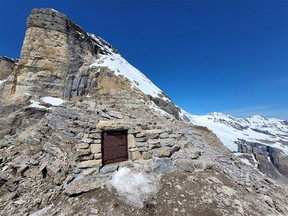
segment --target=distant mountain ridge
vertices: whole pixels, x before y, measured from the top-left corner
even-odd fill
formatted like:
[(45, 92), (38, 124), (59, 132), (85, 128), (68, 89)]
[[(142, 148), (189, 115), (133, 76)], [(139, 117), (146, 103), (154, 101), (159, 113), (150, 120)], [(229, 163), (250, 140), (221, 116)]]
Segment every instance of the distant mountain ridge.
[(238, 156), (247, 164), (251, 164), (259, 168), (259, 170), (268, 175), (278, 178), (288, 178), (288, 123), (287, 121), (274, 118), (266, 118), (259, 115), (255, 115), (247, 118), (238, 118), (215, 112), (203, 116), (199, 116), (186, 114), (192, 123), (198, 125), (205, 126), (216, 134), (223, 144)]

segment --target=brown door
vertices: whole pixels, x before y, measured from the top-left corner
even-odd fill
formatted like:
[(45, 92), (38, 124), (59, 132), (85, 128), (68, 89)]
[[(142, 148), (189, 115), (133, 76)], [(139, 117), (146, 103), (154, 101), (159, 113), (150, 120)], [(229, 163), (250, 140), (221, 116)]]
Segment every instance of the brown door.
[(102, 161), (103, 165), (128, 160), (128, 155), (127, 134), (127, 130), (119, 130), (115, 131), (111, 130), (112, 131), (103, 131), (102, 134)]

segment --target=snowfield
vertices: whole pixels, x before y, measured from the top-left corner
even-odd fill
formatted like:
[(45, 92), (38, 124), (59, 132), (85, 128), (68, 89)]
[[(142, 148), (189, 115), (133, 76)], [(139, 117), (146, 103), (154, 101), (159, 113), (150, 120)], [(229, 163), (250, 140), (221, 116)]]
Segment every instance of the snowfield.
[(185, 113), (192, 123), (197, 125), (204, 126), (213, 131), (227, 148), (229, 148), (233, 152), (238, 152), (238, 147), (235, 142), (240, 139), (244, 140), (248, 142), (253, 142), (258, 143), (280, 149), (288, 156), (288, 145), (282, 143), (288, 143), (288, 127), (287, 122), (278, 119), (272, 118), (265, 118), (258, 115), (250, 117), (245, 119), (237, 118), (219, 113), (213, 113), (206, 115), (202, 116), (198, 116)]

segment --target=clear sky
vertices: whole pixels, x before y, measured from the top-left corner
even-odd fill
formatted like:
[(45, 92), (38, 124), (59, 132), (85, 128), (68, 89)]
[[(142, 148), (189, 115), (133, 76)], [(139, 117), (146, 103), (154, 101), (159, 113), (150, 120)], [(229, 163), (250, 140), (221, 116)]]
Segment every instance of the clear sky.
[(0, 56), (10, 56), (18, 59), (26, 28), (26, 19), (33, 7), (50, 7), (64, 13), (87, 31), (98, 35), (116, 47), (125, 58), (154, 82), (161, 89), (170, 96), (175, 103), (191, 113), (200, 115), (215, 111), (242, 117), (258, 114), (268, 117), (275, 117), (288, 120), (288, 1), (270, 0), (232, 0), (228, 1), (206, 0), (199, 1), (187, 0), (129, 0), (123, 1), (107, 0), (0, 0)]

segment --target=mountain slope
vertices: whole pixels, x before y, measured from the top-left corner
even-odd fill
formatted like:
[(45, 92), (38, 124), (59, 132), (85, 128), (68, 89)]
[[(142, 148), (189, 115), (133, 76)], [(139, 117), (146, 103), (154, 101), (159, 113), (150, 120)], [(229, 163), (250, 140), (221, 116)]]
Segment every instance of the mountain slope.
[[(212, 132), (205, 127), (194, 125), (177, 119), (185, 119), (186, 114), (142, 74), (123, 59), (117, 50), (98, 36), (89, 34), (64, 15), (52, 9), (34, 9), (27, 21), (27, 29), (19, 62), (12, 61), (12, 65), (0, 71), (1, 79), (5, 80), (0, 87), (0, 215), (170, 215), (288, 215), (287, 185), (261, 174), (255, 167), (244, 164), (228, 150)], [(125, 161), (106, 164), (106, 153), (110, 154), (113, 159), (125, 156)], [(106, 137), (110, 132), (117, 137), (110, 137), (112, 147), (106, 152)], [(136, 199), (137, 206), (132, 205)]]
[[(149, 95), (155, 98), (160, 97), (166, 100), (170, 101), (170, 99), (163, 95), (163, 92), (156, 86), (141, 72), (126, 61), (119, 53), (115, 53), (112, 49), (107, 47), (107, 49), (108, 53), (104, 55), (99, 55), (97, 60), (89, 66), (92, 67), (107, 67), (111, 70), (115, 72), (116, 75), (121, 75), (127, 78), (131, 82), (132, 88), (137, 88), (147, 95)], [(100, 37), (90, 34), (91, 37), (97, 41), (100, 41)]]
[[(49, 96), (60, 97), (66, 99), (82, 96), (99, 96), (99, 75), (102, 76), (106, 73), (106, 78), (112, 75), (121, 76), (126, 87), (118, 85), (118, 90), (125, 89), (136, 96), (135, 98), (141, 99), (155, 107), (159, 107), (168, 113), (174, 115), (178, 120), (180, 109), (175, 106), (170, 99), (143, 74), (131, 65), (120, 55), (118, 51), (107, 42), (95, 35), (87, 33), (79, 26), (62, 14), (54, 10), (48, 9), (34, 9), (27, 20), (27, 29), (22, 49), (19, 63), (13, 72), (13, 76), (8, 76), (4, 84), (6, 86), (1, 95), (4, 100), (25, 93), (44, 97)], [(124, 81), (126, 78), (128, 82)]]
[(188, 116), (192, 123), (208, 127), (211, 130), (217, 135), (224, 145), (241, 158), (245, 163), (252, 164), (259, 168), (262, 172), (274, 177), (284, 177), (288, 178), (288, 122), (282, 120), (271, 118), (267, 118), (257, 115), (245, 119), (237, 118), (219, 113), (212, 113), (204, 116), (188, 115)]

